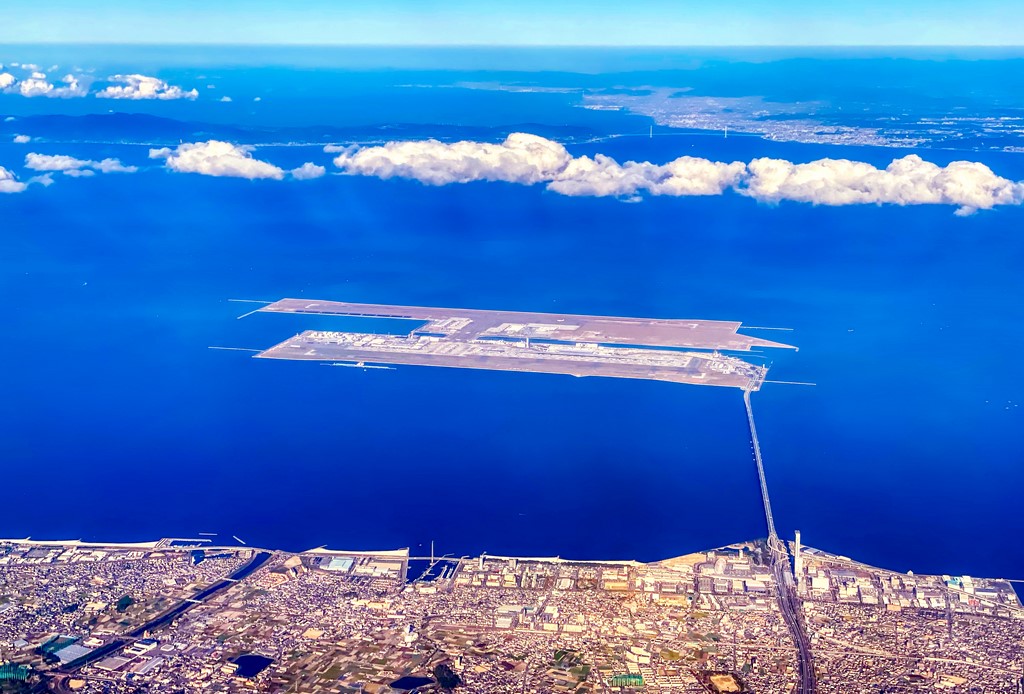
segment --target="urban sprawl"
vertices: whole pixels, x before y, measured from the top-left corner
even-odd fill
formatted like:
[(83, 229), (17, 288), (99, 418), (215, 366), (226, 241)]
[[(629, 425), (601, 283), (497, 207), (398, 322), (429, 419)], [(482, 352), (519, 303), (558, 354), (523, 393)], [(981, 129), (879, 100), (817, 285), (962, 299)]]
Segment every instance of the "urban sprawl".
[[(207, 540), (169, 540), (129, 545), (0, 540), (0, 686), (18, 691), (98, 692), (430, 692), (791, 692), (800, 686), (797, 649), (779, 606), (779, 588), (771, 570), (776, 552), (764, 541), (747, 542), (652, 563), (502, 557), (412, 558), (408, 551), (346, 552), (321, 549), (298, 553), (213, 545)], [(799, 537), (787, 545), (795, 572), (799, 617), (810, 642), (817, 691), (841, 694), (884, 691), (1019, 692), (1024, 668), (1024, 610), (1010, 582), (959, 576), (928, 576), (882, 570), (799, 544)]]

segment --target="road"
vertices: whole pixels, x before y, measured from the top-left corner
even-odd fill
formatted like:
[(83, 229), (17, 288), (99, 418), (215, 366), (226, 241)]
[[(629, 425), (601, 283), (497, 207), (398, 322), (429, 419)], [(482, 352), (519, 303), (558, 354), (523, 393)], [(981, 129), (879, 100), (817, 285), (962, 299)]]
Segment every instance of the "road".
[(248, 576), (269, 560), (274, 555), (267, 551), (258, 551), (251, 559), (226, 577), (218, 581), (149, 621), (115, 640), (78, 659), (61, 666), (56, 672), (64, 674), (72, 673), (87, 665), (113, 655), (135, 640), (171, 622), (206, 599), (223, 591)]
[(773, 556), (772, 571), (778, 592), (778, 601), (781, 612), (797, 648), (799, 682), (797, 691), (803, 694), (814, 694), (818, 691), (809, 640), (800, 619), (800, 602), (795, 589), (795, 582), (790, 566), (788, 550), (776, 533), (760, 448), (750, 401), (750, 390), (744, 390), (744, 400), (750, 432), (752, 447), (758, 473), (768, 532), (768, 544)]
[(773, 563), (772, 572), (777, 585), (779, 606), (798, 651), (798, 667), (799, 683), (797, 691), (803, 694), (815, 694), (817, 690), (816, 675), (813, 664), (809, 640), (803, 628), (800, 616), (800, 603), (795, 591), (795, 585), (787, 556), (783, 557), (776, 557)]

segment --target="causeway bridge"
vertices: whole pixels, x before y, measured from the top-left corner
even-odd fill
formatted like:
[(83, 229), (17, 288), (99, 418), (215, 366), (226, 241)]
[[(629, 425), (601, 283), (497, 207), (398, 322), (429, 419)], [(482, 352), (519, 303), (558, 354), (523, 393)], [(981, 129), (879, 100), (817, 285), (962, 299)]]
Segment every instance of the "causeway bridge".
[(790, 565), (788, 551), (784, 542), (778, 537), (774, 522), (760, 447), (750, 400), (750, 390), (743, 390), (743, 396), (750, 433), (752, 448), (758, 474), (768, 533), (768, 546), (772, 553), (772, 572), (777, 587), (779, 606), (797, 649), (799, 681), (798, 690), (801, 694), (813, 694), (817, 692), (816, 677), (813, 665), (809, 641), (802, 623), (799, 598), (796, 594), (795, 580)]

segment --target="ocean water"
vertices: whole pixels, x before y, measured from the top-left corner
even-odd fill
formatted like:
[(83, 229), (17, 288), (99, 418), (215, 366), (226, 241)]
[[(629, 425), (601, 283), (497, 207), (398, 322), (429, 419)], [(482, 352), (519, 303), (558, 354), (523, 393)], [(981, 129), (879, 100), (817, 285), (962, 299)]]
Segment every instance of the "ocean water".
[[(216, 84), (193, 103), (1, 98), (0, 163), (18, 173), (26, 151), (99, 159), (112, 156), (144, 168), (137, 174), (68, 179), (0, 198), (0, 290), (5, 307), (0, 376), (0, 452), (6, 476), (0, 536), (130, 540), (216, 532), (268, 547), (404, 548), (460, 555), (480, 552), (655, 560), (766, 534), (740, 392), (660, 383), (423, 368), (371, 371), (259, 360), (209, 346), (265, 348), (307, 327), (362, 328), (356, 320), (243, 314), (253, 307), (229, 299), (319, 298), (346, 301), (729, 320), (793, 330), (755, 333), (795, 343), (800, 351), (767, 353), (773, 379), (814, 382), (815, 386), (768, 385), (753, 397), (777, 526), (786, 536), (799, 527), (806, 543), (897, 570), (1021, 577), (1019, 497), (1024, 479), (1019, 351), (1024, 335), (1024, 211), (1014, 206), (957, 218), (950, 207), (818, 207), (794, 203), (763, 205), (734, 193), (708, 198), (646, 198), (640, 202), (560, 196), (535, 187), (486, 182), (433, 188), (414, 182), (329, 175), (314, 181), (250, 181), (171, 173), (146, 158), (149, 146), (217, 137), (260, 146), (256, 155), (284, 167), (331, 161), (321, 144), (453, 136), (495, 140), (519, 129), (563, 140), (573, 153), (662, 162), (686, 154), (717, 159), (848, 157), (882, 165), (911, 151), (939, 164), (963, 158), (984, 162), (1007, 179), (1024, 180), (1024, 154), (1000, 151), (1015, 135), (974, 130), (970, 146), (934, 145), (911, 150), (786, 142), (660, 127), (650, 139), (647, 115), (582, 109), (568, 85), (698, 85), (703, 92), (792, 98), (794, 62), (738, 55), (658, 65), (651, 56), (567, 55), (553, 66), (531, 54), (407, 57), (397, 67), (372, 54), (346, 58), (315, 51), (274, 57), (89, 47), (33, 48), (1, 59), (90, 61), (99, 70), (152, 69), (176, 85)], [(874, 102), (882, 88), (893, 103), (935, 114), (958, 97), (941, 87), (944, 73), (971, 82), (969, 62), (900, 58), (917, 79), (901, 91), (868, 81), (876, 56), (798, 56), (802, 71), (846, 70), (851, 102)], [(1019, 116), (1024, 102), (991, 77), (1018, 58), (992, 55), (976, 62), (978, 90), (966, 101), (978, 118)], [(452, 86), (513, 80), (552, 90), (524, 92)], [(28, 146), (10, 143), (15, 132), (39, 138)]]

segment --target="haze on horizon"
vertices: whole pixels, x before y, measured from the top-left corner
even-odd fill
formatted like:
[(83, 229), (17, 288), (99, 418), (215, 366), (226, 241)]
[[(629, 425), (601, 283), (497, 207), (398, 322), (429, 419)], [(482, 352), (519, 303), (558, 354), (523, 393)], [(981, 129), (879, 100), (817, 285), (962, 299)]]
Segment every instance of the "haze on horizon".
[(0, 43), (375, 45), (639, 46), (1024, 46), (1024, 4), (1011, 0), (979, 0), (971, 4), (944, 0), (837, 0), (825, 4), (814, 0), (789, 0), (777, 3), (742, 0), (726, 3), (703, 0), (640, 0), (631, 4), (600, 0), (564, 0), (558, 3), (524, 0), (513, 3), (494, 0), (379, 0), (373, 3), (359, 1), (307, 0), (301, 4), (279, 0), (221, 0), (214, 4), (198, 0), (182, 0), (172, 3), (119, 0), (41, 0), (30, 7), (0, 13)]

